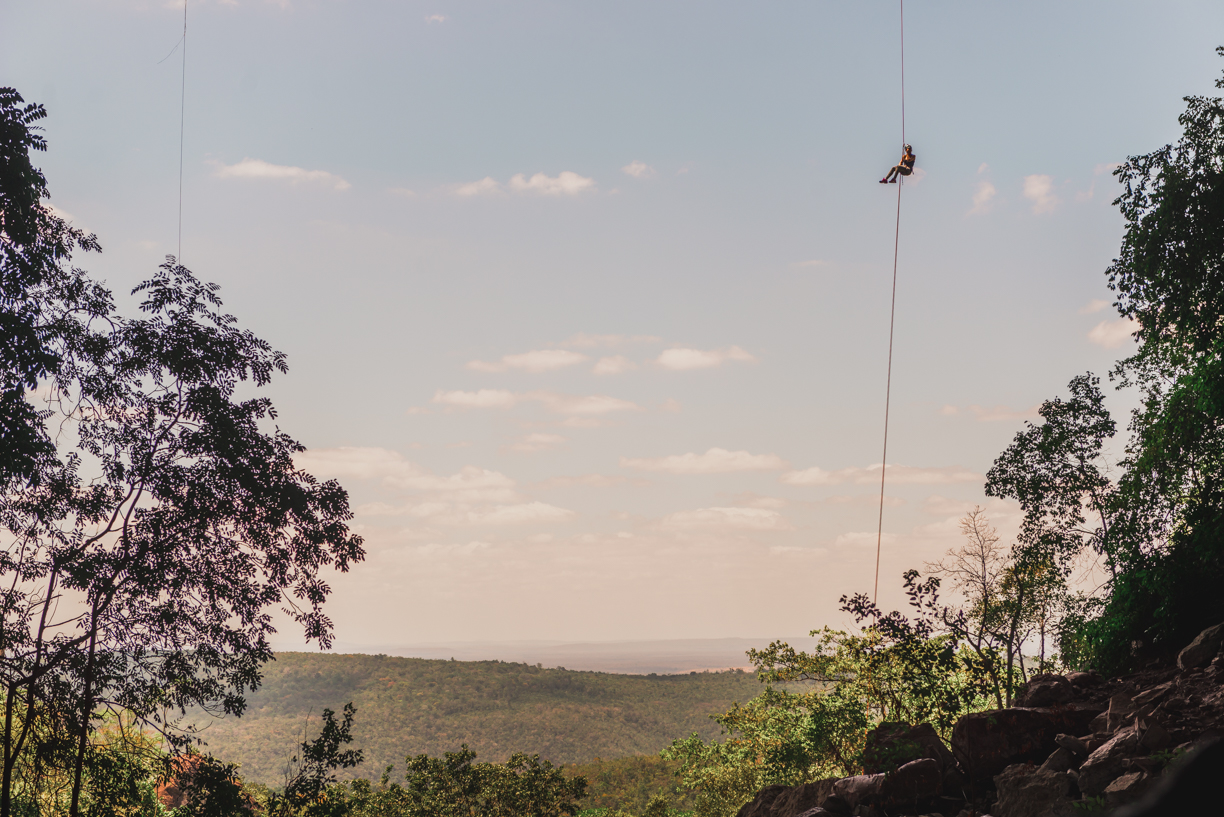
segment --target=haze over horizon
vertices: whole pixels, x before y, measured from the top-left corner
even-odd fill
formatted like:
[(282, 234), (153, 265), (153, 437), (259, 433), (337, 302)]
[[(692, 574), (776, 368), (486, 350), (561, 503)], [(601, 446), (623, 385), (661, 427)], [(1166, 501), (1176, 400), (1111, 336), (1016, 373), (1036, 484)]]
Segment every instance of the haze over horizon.
[[(202, 279), (219, 282), (228, 312), (288, 355), (291, 370), (270, 388), (282, 428), (308, 446), (300, 466), (348, 487), (369, 556), (353, 573), (331, 578), (337, 641), (349, 644), (650, 641), (786, 635), (845, 622), (837, 597), (872, 589), (896, 188), (875, 183), (900, 153), (897, 3), (490, 3), (309, 0), (192, 1), (189, 10), (184, 152), (183, 262)], [(1213, 95), (1224, 6), (1208, 2), (960, 3), (906, 4), (906, 129), (921, 171), (904, 188), (880, 605), (903, 605), (899, 576), (958, 543), (957, 519), (980, 503), (1006, 536), (1018, 522), (1014, 505), (983, 497), (985, 470), (1039, 404), (1087, 369), (1104, 376), (1132, 344), (1104, 282), (1121, 234), (1112, 167), (1176, 138), (1183, 94)], [(0, 8), (0, 82), (47, 106), (48, 153), (38, 155), (59, 211), (99, 237), (106, 252), (75, 261), (112, 285), (120, 299), (177, 247), (181, 4), (135, 0), (11, 0)], [(1123, 426), (1130, 399), (1109, 390), (1110, 406)]]

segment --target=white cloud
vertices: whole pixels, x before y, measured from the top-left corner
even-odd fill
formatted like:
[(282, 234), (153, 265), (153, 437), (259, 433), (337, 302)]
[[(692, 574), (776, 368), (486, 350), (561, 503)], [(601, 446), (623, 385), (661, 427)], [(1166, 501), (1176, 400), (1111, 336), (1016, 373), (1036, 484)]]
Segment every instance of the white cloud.
[(431, 401), (435, 403), (465, 408), (510, 408), (521, 402), (537, 402), (554, 413), (585, 415), (597, 415), (621, 411), (640, 411), (641, 407), (630, 401), (603, 395), (570, 395), (547, 391), (535, 391), (517, 394), (507, 390), (491, 389), (482, 389), (477, 391), (450, 391), (438, 390)]
[(517, 496), (514, 491), (515, 481), (503, 474), (476, 466), (466, 466), (451, 476), (441, 476), (419, 470), (414, 473), (389, 475), (383, 480), (387, 485), (404, 490), (410, 490), (442, 494), (457, 501), (472, 502), (504, 502), (513, 500)]
[(387, 188), (387, 192), (394, 195), (405, 197), (415, 197), (417, 194), (412, 189), (399, 187)]
[(637, 335), (632, 336), (613, 334), (596, 334), (578, 333), (565, 341), (560, 345), (581, 348), (606, 347), (620, 346), (628, 343), (645, 342), (658, 342), (662, 340), (659, 336)]
[[(785, 484), (804, 486), (831, 485), (847, 483), (856, 484), (879, 484), (881, 471), (879, 463), (863, 468), (847, 468), (834, 471), (827, 471), (818, 467), (788, 472), (778, 479)], [(900, 465), (889, 465), (886, 480), (888, 484), (939, 484), (980, 482), (984, 480), (984, 476), (957, 466), (925, 468)]]
[(437, 390), (431, 402), (440, 404), (468, 408), (508, 408), (513, 406), (519, 401), (519, 397), (508, 390), (494, 389), (481, 389), (473, 392), (459, 390), (453, 391)]
[(575, 195), (582, 192), (595, 189), (595, 181), (591, 178), (583, 177), (571, 171), (563, 171), (556, 177), (550, 177), (543, 173), (537, 173), (528, 178), (523, 174), (517, 174), (510, 179), (509, 185), (510, 189), (516, 192), (533, 192), (548, 195)]
[(540, 391), (524, 394), (523, 399), (540, 402), (548, 409), (556, 413), (583, 415), (599, 415), (623, 411), (641, 411), (641, 407), (630, 401), (603, 395), (576, 396)]
[(673, 398), (667, 398), (660, 406), (660, 411), (671, 413), (680, 413), (682, 409), (681, 403), (677, 400)]
[(814, 268), (827, 266), (829, 262), (821, 259), (811, 259), (806, 261), (796, 262), (792, 265), (794, 266), (804, 268)]
[(528, 434), (518, 441), (507, 446), (510, 450), (528, 453), (553, 448), (567, 440), (561, 435), (540, 432)]
[(976, 172), (980, 175), (989, 169), (989, 165), (983, 161), (979, 166)]
[(586, 361), (588, 356), (573, 351), (557, 349), (535, 350), (519, 354), (503, 356), (499, 362), (488, 362), (476, 360), (467, 363), (466, 368), (476, 371), (487, 372), (500, 372), (513, 369), (534, 373), (540, 373), (567, 367)]
[(774, 454), (755, 455), (745, 451), (732, 451), (714, 447), (703, 454), (689, 453), (656, 458), (620, 458), (621, 467), (647, 471), (677, 474), (717, 474), (748, 471), (780, 470), (788, 467), (788, 462)]
[(1090, 331), (1088, 337), (1091, 342), (1105, 348), (1116, 348), (1133, 339), (1133, 334), (1139, 330), (1140, 326), (1138, 322), (1131, 318), (1119, 318), (1121, 319), (1102, 321)]
[(352, 186), (340, 176), (322, 170), (307, 170), (296, 166), (276, 165), (257, 159), (245, 158), (232, 166), (216, 163), (215, 177), (222, 178), (265, 179), (299, 183), (316, 183), (332, 187), (337, 190), (346, 190)]
[(995, 186), (989, 180), (982, 180), (978, 182), (977, 188), (972, 198), (972, 207), (967, 214), (974, 214), (985, 213), (990, 209), (991, 203), (997, 193)]
[(493, 195), (501, 193), (502, 189), (499, 183), (491, 177), (487, 176), (481, 180), (461, 185), (455, 188), (455, 194), (464, 197), (469, 197)]
[(959, 414), (959, 409), (956, 405), (946, 404), (940, 409), (939, 414), (946, 416), (955, 416)]
[(623, 172), (635, 178), (650, 178), (655, 176), (656, 172), (653, 168), (638, 160), (635, 160), (621, 168)]
[(447, 21), (448, 17), (444, 15), (438, 14), (433, 14), (425, 17), (425, 21), (429, 24), (436, 23), (443, 23)]
[(477, 507), (446, 501), (427, 501), (420, 503), (396, 506), (384, 503), (372, 503), (358, 507), (357, 512), (364, 516), (408, 516), (431, 524), (451, 526), (509, 525), (558, 522), (573, 517), (575, 512), (538, 501)]
[(294, 457), (295, 465), (320, 477), (343, 479), (380, 479), (385, 485), (402, 490), (426, 492), (445, 496), (450, 500), (473, 502), (507, 502), (516, 500), (515, 481), (503, 474), (475, 466), (467, 466), (451, 476), (436, 475), (410, 462), (397, 452), (375, 447), (342, 447), (330, 449), (309, 450)]
[(664, 517), (660, 524), (661, 528), (673, 530), (704, 529), (726, 529), (768, 531), (773, 530), (778, 531), (793, 530), (792, 526), (775, 510), (764, 508), (740, 507), (713, 507), (687, 511), (676, 512)]
[(1111, 305), (1109, 300), (1102, 299), (1094, 299), (1089, 302), (1078, 310), (1078, 314), (1094, 314), (1107, 308)]
[(1058, 200), (1054, 193), (1053, 186), (1053, 178), (1048, 175), (1039, 175), (1035, 174), (1024, 177), (1023, 190), (1023, 196), (1033, 201), (1033, 212), (1038, 214), (1051, 212), (1056, 207)]
[(666, 350), (655, 360), (656, 364), (664, 368), (677, 371), (710, 368), (721, 366), (724, 361), (731, 360), (751, 362), (757, 360), (754, 356), (737, 346), (733, 346), (728, 349), (706, 351), (688, 348), (675, 348)]
[(560, 521), (576, 515), (573, 511), (536, 501), (511, 505), (500, 505), (488, 510), (469, 513), (468, 520), (471, 524), (501, 525), (506, 524), (519, 524)]
[(591, 371), (598, 375), (602, 375), (619, 374), (636, 368), (636, 364), (625, 357), (620, 355), (601, 357)]

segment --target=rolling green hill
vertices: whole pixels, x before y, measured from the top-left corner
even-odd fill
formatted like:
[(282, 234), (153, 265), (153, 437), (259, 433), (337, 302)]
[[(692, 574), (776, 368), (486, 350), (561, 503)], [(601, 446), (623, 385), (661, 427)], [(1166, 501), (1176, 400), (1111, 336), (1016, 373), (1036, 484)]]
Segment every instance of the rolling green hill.
[(354, 747), (364, 749), (366, 762), (347, 776), (377, 778), (388, 764), (402, 770), (405, 756), (425, 753), (437, 756), (467, 743), (482, 760), (502, 761), (515, 751), (537, 754), (559, 765), (654, 753), (676, 738), (696, 732), (707, 738), (717, 735), (719, 728), (708, 716), (756, 696), (762, 687), (753, 674), (737, 671), (645, 676), (572, 671), (493, 661), (466, 662), (380, 656), (281, 653), (266, 668), (262, 688), (248, 697), (248, 709), (243, 718), (203, 721), (208, 751), (230, 762), (238, 762), (245, 779), (277, 786), (283, 781), (283, 769), (306, 730), (314, 737), (324, 707), (338, 711), (351, 700), (357, 709)]

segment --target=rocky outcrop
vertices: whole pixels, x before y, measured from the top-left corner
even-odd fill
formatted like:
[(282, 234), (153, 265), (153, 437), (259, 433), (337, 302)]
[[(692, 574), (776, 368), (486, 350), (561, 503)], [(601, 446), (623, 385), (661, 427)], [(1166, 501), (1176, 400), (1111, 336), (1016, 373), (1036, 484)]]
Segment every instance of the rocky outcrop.
[[(1186, 803), (1190, 789), (1216, 792), (1224, 775), (1224, 632), (1223, 624), (1205, 630), (1179, 654), (1177, 666), (1152, 665), (1139, 673), (1107, 680), (1092, 672), (1034, 676), (1022, 691), (1016, 707), (967, 715), (953, 726), (950, 750), (931, 726), (885, 723), (868, 734), (862, 775), (789, 787), (769, 786), (741, 809), (738, 817), (897, 817), (913, 815), (1020, 817), (1078, 817), (1103, 803), (1112, 813), (1149, 816), (1209, 811), (1167, 811), (1168, 804)], [(1186, 780), (1180, 785), (1172, 782), (1179, 775)]]

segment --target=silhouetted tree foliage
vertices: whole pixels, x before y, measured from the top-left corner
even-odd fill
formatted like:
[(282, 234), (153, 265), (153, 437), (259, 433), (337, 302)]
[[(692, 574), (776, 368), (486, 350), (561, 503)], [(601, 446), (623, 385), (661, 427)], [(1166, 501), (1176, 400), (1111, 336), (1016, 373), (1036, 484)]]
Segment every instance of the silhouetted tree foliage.
[[(276, 412), (267, 397), (239, 397), (239, 386), (256, 390), (287, 369), (283, 356), (222, 311), (216, 285), (201, 282), (172, 258), (133, 292), (143, 297), (138, 318), (119, 315), (107, 290), (65, 264), (73, 247), (96, 249), (96, 240), (70, 228), (44, 205), (45, 179), (29, 162), (28, 151), (45, 147), (32, 124), (46, 114), (9, 89), (0, 91), (3, 277), (0, 288), (3, 370), (3, 491), (0, 502), (0, 669), (5, 718), (0, 729), (0, 817), (13, 813), (15, 795), (38, 794), (39, 769), (71, 773), (70, 814), (82, 813), (95, 723), (108, 711), (155, 729), (181, 747), (191, 737), (176, 728), (176, 714), (196, 705), (238, 714), (270, 655), (271, 607), (281, 605), (313, 641), (330, 645), (332, 627), (322, 608), (329, 591), (321, 571), (347, 568), (364, 557), (360, 538), (348, 533), (348, 496), (336, 482), (319, 482), (293, 465), (302, 446), (275, 426)], [(38, 386), (43, 408), (36, 409), (26, 400), (26, 389)]]
[(30, 151), (46, 151), (46, 143), (35, 123), (47, 116), (42, 105), (26, 104), (16, 89), (0, 86), (0, 485), (33, 474), (37, 458), (50, 455), (53, 448), (34, 406), (24, 398), (27, 390), (36, 388), (40, 379), (54, 372), (60, 361), (57, 326), (53, 313), (69, 307), (96, 313), (107, 308), (108, 295), (90, 284), (79, 271), (64, 268), (74, 249), (101, 250), (96, 237), (73, 228), (42, 201), (49, 195), (44, 174), (31, 163)]

